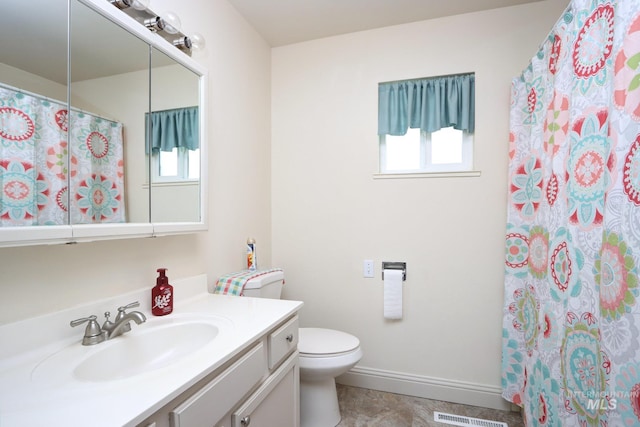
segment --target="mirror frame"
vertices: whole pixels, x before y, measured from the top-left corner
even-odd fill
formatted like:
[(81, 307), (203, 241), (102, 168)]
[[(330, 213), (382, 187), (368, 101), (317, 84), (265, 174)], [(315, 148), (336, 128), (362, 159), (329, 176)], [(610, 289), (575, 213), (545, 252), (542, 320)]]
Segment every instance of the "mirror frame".
[[(106, 0), (68, 0), (78, 1), (140, 39), (199, 76), (199, 102), (200, 170), (200, 222), (122, 223), (96, 224), (75, 224), (54, 226), (6, 227), (0, 228), (0, 247), (7, 247), (69, 243), (102, 240), (149, 237), (193, 233), (208, 230), (207, 193), (208, 174), (207, 163), (207, 131), (206, 120), (207, 114), (208, 72), (204, 67), (157, 34), (152, 32)], [(69, 63), (67, 64), (67, 75), (69, 72)], [(66, 19), (70, 19), (69, 12)]]

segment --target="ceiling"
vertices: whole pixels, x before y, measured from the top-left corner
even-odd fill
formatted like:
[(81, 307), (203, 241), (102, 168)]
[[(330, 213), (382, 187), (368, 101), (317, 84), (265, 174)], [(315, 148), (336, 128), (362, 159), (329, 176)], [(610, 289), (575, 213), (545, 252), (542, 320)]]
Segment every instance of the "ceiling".
[(266, 0), (228, 0), (262, 36), (271, 46), (276, 47), (331, 36), (371, 29), (443, 17), (535, 2), (540, 0)]
[[(375, 28), (528, 3), (543, 0), (228, 0), (264, 38), (273, 47)], [(30, 0), (8, 2), (2, 6), (0, 17), (0, 62), (13, 66), (63, 84), (67, 82), (66, 25), (66, 0)], [(84, 6), (74, 4), (72, 11), (74, 23), (71, 28), (73, 35), (72, 58), (92, 58), (80, 64), (73, 63), (72, 81), (81, 80), (146, 68), (148, 64), (148, 57), (139, 54), (138, 40), (130, 41), (132, 37)], [(113, 58), (125, 59), (125, 52), (131, 52), (126, 61), (114, 61)]]

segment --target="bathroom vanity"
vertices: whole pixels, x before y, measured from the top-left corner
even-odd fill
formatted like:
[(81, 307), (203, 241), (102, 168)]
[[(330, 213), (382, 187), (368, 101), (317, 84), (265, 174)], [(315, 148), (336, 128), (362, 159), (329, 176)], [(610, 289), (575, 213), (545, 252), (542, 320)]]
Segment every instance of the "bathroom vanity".
[(215, 427), (243, 427), (251, 425), (264, 426), (295, 427), (299, 426), (299, 379), (298, 352), (296, 351), (298, 323), (297, 316), (294, 316), (263, 336), (255, 343), (243, 351), (230, 362), (212, 373), (138, 425), (142, 427), (185, 427), (209, 425), (216, 420)]
[[(146, 289), (40, 317), (0, 326), (0, 423), (3, 427), (53, 425), (76, 426), (193, 426), (212, 425), (218, 427), (261, 425), (285, 427), (299, 427), (298, 316), (302, 302), (215, 295), (206, 292), (206, 276), (173, 281), (176, 296), (173, 314), (154, 318), (150, 312), (150, 291)], [(136, 300), (141, 302), (139, 310), (146, 315), (147, 321), (138, 325), (133, 323), (129, 333), (90, 347), (81, 345), (83, 328), (71, 328), (68, 321), (96, 314), (102, 324), (102, 314)]]

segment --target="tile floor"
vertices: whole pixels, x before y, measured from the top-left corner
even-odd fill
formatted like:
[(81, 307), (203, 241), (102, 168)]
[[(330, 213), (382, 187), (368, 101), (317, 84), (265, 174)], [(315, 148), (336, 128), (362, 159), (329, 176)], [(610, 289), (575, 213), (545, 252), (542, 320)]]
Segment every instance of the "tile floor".
[(408, 396), (341, 385), (337, 384), (338, 398), (342, 416), (342, 420), (337, 427), (444, 427), (448, 425), (434, 421), (434, 411), (495, 421), (504, 422), (510, 427), (525, 427), (520, 413), (496, 410)]

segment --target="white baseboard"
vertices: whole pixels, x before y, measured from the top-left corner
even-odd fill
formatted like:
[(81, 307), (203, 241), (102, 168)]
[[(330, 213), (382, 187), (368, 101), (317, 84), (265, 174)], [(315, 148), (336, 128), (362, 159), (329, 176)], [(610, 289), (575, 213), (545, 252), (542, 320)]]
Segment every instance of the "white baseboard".
[(423, 376), (419, 376), (371, 368), (356, 366), (335, 380), (340, 384), (412, 396), (508, 411), (518, 408), (502, 398), (500, 388), (481, 384)]

